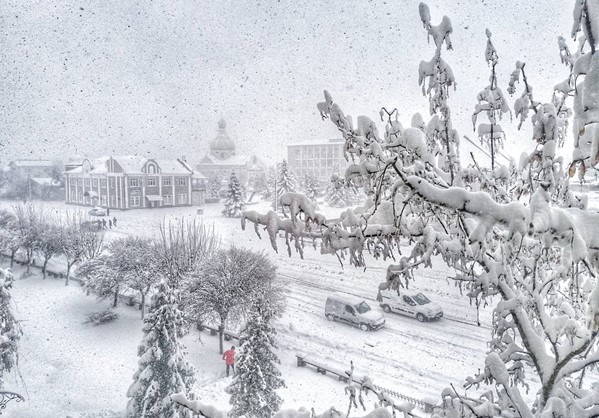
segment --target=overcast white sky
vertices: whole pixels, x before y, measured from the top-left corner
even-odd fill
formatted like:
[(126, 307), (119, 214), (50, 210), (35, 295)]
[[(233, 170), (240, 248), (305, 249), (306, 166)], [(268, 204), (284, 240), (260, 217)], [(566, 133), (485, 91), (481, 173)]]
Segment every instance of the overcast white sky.
[[(217, 132), (217, 121), (223, 116), (240, 153), (254, 152), (269, 162), (284, 157), (287, 143), (317, 140), (338, 136), (330, 121), (322, 122), (315, 108), (326, 87), (347, 114), (377, 117), (380, 106), (397, 107), (406, 126), (416, 110), (428, 117), (428, 103), (417, 84), (418, 62), (431, 59), (435, 48), (429, 44), (418, 15), (418, 1), (400, 0), (374, 1), (329, 0), (263, 1), (225, 0), (169, 0), (147, 1), (100, 0), (4, 0), (0, 4), (0, 160), (5, 163), (16, 158), (59, 158), (77, 154), (88, 156), (127, 154), (166, 157), (186, 156), (191, 162), (198, 162)], [(572, 1), (562, 0), (429, 0), (434, 25), (446, 14), (452, 19), (454, 51), (443, 51), (445, 60), (454, 68), (458, 89), (451, 98), (455, 125), (462, 134), (472, 135), (470, 118), (476, 95), (488, 81), (488, 69), (484, 61), (485, 27), (490, 29), (500, 57), (500, 85), (505, 89), (516, 58), (524, 61), (538, 100), (549, 101), (552, 86), (567, 77), (567, 70), (559, 62), (557, 35), (569, 35), (572, 19)], [(510, 151), (531, 145), (528, 133), (511, 136)]]

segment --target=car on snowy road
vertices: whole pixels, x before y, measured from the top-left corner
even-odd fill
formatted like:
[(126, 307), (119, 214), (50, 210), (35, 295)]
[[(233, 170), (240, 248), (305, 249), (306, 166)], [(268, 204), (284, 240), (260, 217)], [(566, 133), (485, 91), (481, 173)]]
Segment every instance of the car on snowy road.
[(381, 329), (385, 323), (385, 319), (383, 315), (372, 310), (368, 304), (363, 299), (355, 298), (349, 296), (338, 294), (334, 294), (327, 298), (325, 306), (325, 316), (330, 321), (341, 321), (358, 327), (364, 331)]
[(396, 290), (381, 290), (378, 299), (383, 310), (388, 313), (393, 312), (414, 317), (422, 322), (429, 320), (440, 319), (443, 315), (442, 308), (437, 304), (432, 302), (422, 293), (409, 292)]
[(94, 216), (105, 216), (107, 215), (107, 211), (105, 208), (99, 207), (95, 207), (88, 212), (89, 215)]

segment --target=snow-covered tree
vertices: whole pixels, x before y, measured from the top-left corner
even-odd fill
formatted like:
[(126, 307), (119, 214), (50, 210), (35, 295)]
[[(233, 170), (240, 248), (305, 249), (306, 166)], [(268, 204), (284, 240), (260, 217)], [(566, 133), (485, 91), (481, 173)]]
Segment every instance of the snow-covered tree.
[(282, 403), (281, 397), (276, 393), (277, 389), (286, 386), (277, 367), (280, 362), (273, 350), (277, 348), (275, 336), (276, 331), (271, 323), (274, 314), (270, 311), (268, 302), (257, 300), (252, 307), (246, 327), (242, 335), (242, 343), (236, 359), (236, 372), (232, 382), (226, 389), (231, 396), (229, 401), (232, 406), (230, 414), (234, 416), (245, 416), (249, 418), (270, 418), (278, 411)]
[(60, 235), (60, 227), (57, 222), (53, 222), (48, 219), (42, 225), (40, 229), (38, 250), (43, 259), (42, 268), (43, 278), (46, 279), (46, 268), (50, 259), (60, 254), (61, 250)]
[(496, 67), (499, 58), (496, 50), (491, 40), (491, 33), (487, 28), (485, 32), (487, 39), (487, 44), (485, 52), (485, 59), (488, 65), (491, 66), (490, 84), (483, 89), (477, 96), (477, 102), (472, 119), (473, 119), (473, 128), (476, 132), (477, 127), (476, 125), (478, 116), (482, 113), (486, 115), (489, 123), (478, 123), (478, 134), (479, 140), (489, 148), (491, 159), (491, 169), (495, 171), (495, 159), (500, 147), (503, 147), (505, 135), (501, 126), (498, 122), (502, 117), (503, 113), (509, 112), (508, 104), (503, 95), (502, 91), (498, 86), (497, 82)]
[(439, 168), (449, 174), (446, 183), (453, 184), (457, 173), (460, 169), (459, 164), (459, 135), (452, 125), (451, 112), (448, 102), (450, 88), (456, 85), (454, 74), (450, 66), (441, 56), (442, 46), (446, 45), (447, 50), (453, 50), (450, 35), (453, 31), (451, 21), (447, 16), (443, 16), (441, 23), (436, 26), (432, 25), (429, 7), (424, 3), (419, 3), (419, 9), (420, 17), (429, 39), (432, 37), (436, 47), (435, 53), (431, 61), (421, 61), (419, 65), (419, 83), (422, 87), (422, 93), (428, 96), (430, 108), (431, 119), (426, 128), (427, 145), (433, 154), (440, 157), (442, 161)]
[(156, 255), (157, 251), (157, 247), (153, 241), (149, 239), (138, 237), (127, 237), (122, 243), (120, 247), (123, 263), (121, 267), (125, 272), (125, 283), (127, 287), (135, 291), (139, 292), (141, 317), (143, 319), (146, 312), (146, 298), (151, 289), (157, 284), (159, 266)]
[(198, 269), (207, 257), (215, 252), (220, 246), (219, 238), (215, 234), (214, 229), (194, 220), (188, 221), (183, 219), (178, 222), (172, 222), (160, 225), (160, 235), (156, 249), (156, 261), (161, 277), (165, 277), (168, 283), (176, 289), (180, 289), (182, 280), (194, 271)]
[(208, 197), (211, 199), (217, 199), (221, 196), (219, 196), (219, 192), (222, 186), (222, 181), (219, 175), (214, 174), (214, 175), (209, 176), (207, 182), (207, 187)]
[(240, 217), (242, 212), (245, 207), (245, 193), (239, 181), (235, 172), (233, 171), (229, 179), (228, 183), (228, 187), (224, 210), (221, 212), (227, 217)]
[(5, 209), (0, 209), (0, 250), (7, 251), (10, 255), (10, 261), (11, 259), (10, 267), (13, 268), (15, 256), (21, 245), (19, 235), (17, 231), (17, 224), (15, 215), (12, 211)]
[(329, 206), (336, 207), (346, 207), (350, 205), (352, 201), (351, 192), (348, 188), (343, 178), (336, 174), (332, 174), (330, 181), (326, 186), (325, 193), (325, 201)]
[(304, 180), (302, 184), (303, 194), (310, 199), (314, 201), (321, 196), (322, 192), (319, 180), (315, 176), (310, 174), (306, 174)]
[(63, 218), (59, 229), (60, 233), (59, 241), (61, 246), (61, 253), (66, 259), (67, 269), (65, 285), (69, 285), (70, 274), (72, 269), (75, 264), (87, 259), (92, 259), (101, 253), (103, 241), (103, 233), (94, 231), (81, 226), (85, 218), (79, 213), (68, 213)]
[(5, 374), (11, 371), (18, 364), (18, 345), (22, 332), (19, 324), (13, 314), (12, 310), (10, 290), (13, 282), (13, 277), (9, 269), (0, 269), (0, 388), (4, 388), (4, 378)]
[(169, 396), (176, 393), (181, 393), (188, 396), (195, 380), (193, 367), (186, 361), (184, 347), (179, 341), (183, 324), (183, 315), (178, 306), (176, 291), (169, 286), (165, 281), (161, 281), (156, 292), (153, 296), (149, 313), (144, 318), (144, 324), (143, 328), (144, 336), (138, 347), (138, 369), (133, 376), (133, 382), (127, 392), (128, 401), (127, 408), (127, 417), (134, 418), (178, 418), (177, 405), (171, 401)]
[[(528, 111), (533, 110), (533, 151), (525, 156), (520, 165), (529, 173), (528, 178), (496, 175), (506, 171), (500, 168), (487, 175), (485, 189), (474, 191), (463, 181), (473, 174), (461, 169), (459, 155), (451, 148), (457, 146), (457, 136), (448, 122), (447, 87), (453, 84), (453, 75), (439, 54), (442, 41), (448, 42), (452, 24), (446, 16), (440, 26), (431, 26), (429, 8), (421, 4), (420, 16), (438, 48), (434, 60), (420, 65), (421, 84), (428, 78), (429, 102), (437, 114), (427, 128), (434, 127), (441, 140), (439, 147), (418, 128), (399, 129), (389, 114), (384, 138), (379, 138), (376, 127), (363, 118), (356, 127), (327, 91), (318, 108), (322, 116), (331, 120), (346, 140), (345, 150), (352, 162), (345, 174), (346, 183), (363, 186), (371, 198), (362, 207), (342, 212), (337, 222), (310, 216), (321, 229), (322, 245), (321, 252), (336, 255), (340, 260), (349, 255), (349, 263), (363, 268), (366, 264), (365, 254), (395, 261), (387, 267), (386, 280), (379, 285), (380, 289), (402, 287), (414, 280), (413, 269), (431, 266), (434, 258), (441, 259), (456, 272), (453, 278), (477, 307), (490, 302), (495, 306), (488, 352), (479, 372), (466, 378), (465, 387), (485, 395), (475, 402), (450, 388), (443, 392), (445, 415), (449, 417), (591, 417), (599, 415), (599, 394), (588, 374), (599, 365), (599, 291), (598, 214), (589, 212), (568, 190), (555, 150), (559, 131), (558, 114), (552, 103), (535, 103), (520, 62), (512, 76), (511, 86), (521, 74), (526, 90), (514, 106), (516, 115), (523, 122)], [(575, 119), (584, 124), (593, 117), (598, 101), (591, 103), (599, 83), (590, 68), (579, 93), (588, 108), (574, 106)], [(599, 6), (584, 0), (576, 2), (575, 25), (582, 19), (585, 31), (592, 34), (599, 20)], [(271, 216), (256, 214), (251, 219), (264, 226), (277, 223)], [(398, 250), (401, 239), (412, 244), (411, 251), (401, 256)], [(595, 41), (591, 40), (591, 54), (585, 59), (595, 62)], [(534, 400), (530, 402), (521, 392), (535, 390)], [(540, 164), (529, 164), (540, 156)]]
[(27, 274), (30, 274), (30, 267), (33, 257), (39, 246), (39, 236), (41, 232), (41, 226), (43, 214), (41, 208), (28, 204), (26, 205), (20, 205), (13, 207), (15, 215), (16, 224), (16, 230), (21, 247), (26, 256)]
[(100, 300), (113, 298), (113, 307), (117, 306), (119, 293), (127, 287), (140, 293), (140, 306), (142, 320), (145, 314), (145, 301), (148, 293), (157, 280), (158, 265), (155, 246), (151, 240), (138, 237), (127, 237), (113, 240), (102, 254), (82, 261), (78, 268), (79, 274), (87, 278), (86, 283), (88, 290), (96, 294)]
[(277, 166), (276, 181), (274, 188), (276, 190), (276, 194), (275, 199), (277, 199), (277, 206), (273, 201), (273, 208), (278, 206), (278, 200), (284, 193), (289, 192), (296, 192), (297, 184), (294, 173), (290, 169), (286, 159), (285, 159)]
[(272, 299), (276, 299), (274, 280), (276, 267), (265, 254), (233, 246), (229, 248), (217, 251), (203, 263), (202, 267), (192, 273), (187, 286), (187, 299), (185, 303), (187, 312), (193, 312), (194, 319), (199, 322), (214, 320), (218, 324), (219, 334), (219, 351), (223, 354), (223, 341), (225, 326), (230, 322), (235, 322), (243, 318), (256, 297), (261, 294)]

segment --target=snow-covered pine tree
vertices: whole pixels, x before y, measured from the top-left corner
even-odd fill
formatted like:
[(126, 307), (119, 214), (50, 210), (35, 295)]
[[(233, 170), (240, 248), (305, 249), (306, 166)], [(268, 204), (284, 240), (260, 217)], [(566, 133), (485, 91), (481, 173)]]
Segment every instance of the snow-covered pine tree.
[(303, 184), (304, 195), (313, 201), (315, 201), (322, 193), (320, 185), (318, 179), (314, 176), (310, 174), (306, 174), (304, 179)]
[(245, 208), (245, 194), (243, 188), (240, 183), (235, 172), (232, 170), (228, 183), (228, 187), (224, 210), (221, 212), (227, 217), (240, 217), (242, 212)]
[(473, 128), (476, 132), (477, 127), (476, 124), (478, 115), (483, 112), (487, 117), (489, 123), (478, 123), (478, 135), (480, 142), (489, 148), (491, 157), (491, 169), (495, 171), (495, 158), (498, 152), (498, 148), (503, 146), (505, 135), (501, 126), (497, 121), (500, 120), (503, 114), (509, 112), (509, 108), (502, 91), (497, 85), (496, 66), (499, 58), (496, 50), (491, 40), (491, 33), (487, 28), (485, 32), (487, 39), (487, 44), (485, 52), (485, 60), (491, 67), (490, 84), (483, 89), (477, 96), (477, 103), (472, 117), (473, 123)]
[(227, 387), (227, 391), (231, 396), (229, 403), (233, 406), (229, 414), (236, 417), (243, 415), (249, 418), (270, 418), (280, 407), (282, 400), (275, 390), (286, 386), (276, 365), (280, 362), (273, 349), (277, 347), (275, 337), (276, 331), (270, 322), (274, 314), (268, 309), (268, 303), (257, 301), (254, 306), (242, 336), (243, 341), (236, 362), (236, 371), (232, 383)]
[(138, 347), (139, 367), (133, 377), (133, 381), (126, 394), (130, 399), (127, 405), (127, 417), (134, 418), (178, 418), (177, 406), (168, 397), (173, 394), (182, 393), (188, 397), (195, 379), (193, 369), (186, 360), (184, 348), (178, 340), (183, 326), (183, 315), (178, 306), (175, 291), (163, 281), (158, 286), (157, 293), (153, 296), (149, 313), (145, 316), (143, 329), (144, 337)]
[(20, 326), (12, 313), (10, 289), (12, 287), (13, 277), (9, 269), (0, 269), (0, 388), (4, 388), (4, 374), (11, 371), (17, 365), (18, 355), (18, 343), (22, 333)]
[[(278, 166), (276, 181), (276, 194), (275, 199), (280, 199), (281, 195), (287, 192), (296, 192), (297, 184), (294, 173), (290, 169), (286, 159), (284, 159)], [(273, 202), (273, 209), (275, 206), (275, 202)]]
[(349, 189), (347, 188), (343, 179), (337, 174), (333, 174), (330, 181), (327, 185), (325, 191), (325, 201), (329, 206), (336, 207), (348, 207), (351, 203), (351, 198)]

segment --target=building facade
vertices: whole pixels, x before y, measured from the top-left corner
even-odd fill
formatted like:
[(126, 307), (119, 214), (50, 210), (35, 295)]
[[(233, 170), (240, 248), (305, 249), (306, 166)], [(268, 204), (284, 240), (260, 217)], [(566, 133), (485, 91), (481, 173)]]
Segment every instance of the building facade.
[(94, 206), (99, 206), (118, 209), (129, 209), (167, 207), (200, 205), (204, 204), (205, 182), (205, 177), (195, 171), (183, 160), (148, 159), (135, 156), (121, 156), (119, 157), (102, 157), (95, 160), (84, 159), (78, 167), (74, 167), (64, 173), (66, 191), (65, 202), (71, 204)]
[(7, 176), (14, 187), (11, 192), (12, 196), (27, 199), (60, 200), (64, 200), (64, 190), (61, 178), (61, 163), (57, 161), (43, 160), (30, 160), (21, 159), (12, 161), (8, 165), (8, 171)]
[(343, 155), (344, 143), (344, 139), (331, 139), (325, 142), (311, 142), (291, 144), (287, 146), (288, 163), (291, 170), (297, 177), (298, 181), (302, 181), (306, 175), (311, 175), (322, 181), (329, 181), (331, 176), (336, 173), (343, 175), (348, 164)]
[(218, 124), (219, 130), (215, 139), (211, 142), (209, 154), (204, 157), (196, 167), (196, 169), (209, 179), (218, 178), (221, 182), (225, 182), (229, 179), (231, 172), (235, 172), (241, 184), (246, 186), (250, 183), (261, 173), (266, 173), (266, 165), (258, 158), (254, 155), (249, 156), (243, 155), (237, 155), (235, 145), (226, 132), (226, 123), (222, 118)]

